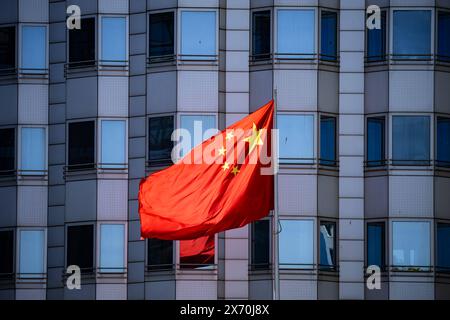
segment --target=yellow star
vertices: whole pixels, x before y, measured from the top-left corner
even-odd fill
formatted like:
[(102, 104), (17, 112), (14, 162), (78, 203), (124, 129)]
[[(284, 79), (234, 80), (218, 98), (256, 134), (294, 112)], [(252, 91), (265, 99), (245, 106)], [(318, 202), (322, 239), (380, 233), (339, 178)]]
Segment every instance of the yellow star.
[(224, 156), (226, 153), (226, 149), (222, 146), (219, 150), (219, 155)]
[(263, 140), (262, 142), (261, 136), (262, 130), (257, 130), (256, 124), (253, 123), (252, 134), (251, 136), (244, 139), (245, 142), (249, 142), (250, 146), (249, 153), (251, 153), (256, 146), (259, 145), (263, 145)]
[(223, 166), (222, 167), (222, 168), (224, 171), (229, 169), (230, 168), (230, 164), (227, 162), (225, 162)]
[(226, 140), (231, 140), (234, 136), (233, 132), (227, 132), (226, 135)]
[(235, 166), (234, 168), (233, 166), (232, 172), (234, 175), (235, 176), (241, 171)]

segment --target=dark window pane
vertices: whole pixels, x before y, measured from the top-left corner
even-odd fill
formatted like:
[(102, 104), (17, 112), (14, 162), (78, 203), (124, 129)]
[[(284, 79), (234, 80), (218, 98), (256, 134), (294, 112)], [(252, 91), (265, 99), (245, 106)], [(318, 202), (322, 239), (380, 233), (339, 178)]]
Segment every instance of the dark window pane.
[(10, 275), (14, 272), (14, 234), (12, 230), (7, 231), (1, 231), (0, 234), (0, 277)]
[(325, 165), (329, 165), (333, 166), (336, 165), (336, 119), (333, 117), (321, 117), (320, 126), (320, 164)]
[(251, 264), (254, 269), (268, 269), (270, 262), (270, 224), (269, 220), (260, 220), (255, 222), (252, 226), (252, 247)]
[(171, 140), (171, 136), (174, 129), (174, 116), (167, 116), (165, 117), (159, 117), (149, 118), (149, 162), (168, 162), (171, 158), (171, 154), (173, 146), (173, 141)]
[(187, 269), (210, 269), (215, 261), (215, 235), (205, 236), (197, 238), (193, 240), (182, 240), (179, 242), (180, 246), (180, 268)]
[(74, 265), (79, 266), (82, 271), (91, 272), (94, 266), (93, 259), (94, 238), (93, 225), (82, 225), (78, 226), (69, 226), (67, 229), (67, 266)]
[(438, 224), (437, 229), (437, 270), (440, 271), (450, 272), (450, 224)]
[[(8, 72), (4, 69), (14, 69), (15, 67), (15, 56), (16, 56), (15, 52), (16, 48), (15, 31), (15, 27), (4, 27), (0, 29), (0, 72)], [(10, 70), (8, 71), (14, 71)]]
[(438, 17), (438, 59), (444, 61), (450, 62), (450, 12), (440, 11)]
[(320, 227), (320, 259), (319, 263), (320, 269), (334, 269), (336, 265), (336, 250), (335, 245), (336, 233), (335, 235), (336, 230), (336, 226), (334, 222), (321, 222)]
[(382, 61), (386, 60), (386, 11), (381, 11), (381, 29), (368, 29), (367, 36), (367, 59), (369, 62), (378, 61)]
[(271, 40), (271, 15), (270, 11), (262, 11), (253, 13), (252, 30), (252, 53), (255, 57), (254, 58), (255, 60), (262, 59), (266, 59), (270, 58)]
[(367, 162), (368, 166), (379, 166), (384, 164), (385, 150), (385, 122), (384, 118), (368, 118), (367, 123)]
[(393, 144), (392, 148), (393, 158), (393, 163), (396, 165), (429, 165), (430, 151), (430, 118), (426, 116), (393, 116)]
[(438, 118), (437, 123), (437, 165), (441, 166), (445, 166), (450, 167), (450, 118)]
[(158, 57), (163, 56), (174, 55), (174, 12), (163, 12), (165, 13), (150, 14), (149, 19), (149, 57)]
[(169, 240), (148, 239), (148, 270), (173, 269), (173, 241)]
[(431, 10), (395, 10), (393, 16), (393, 50), (394, 56), (399, 59), (429, 59), (431, 52)]
[(94, 167), (95, 157), (95, 121), (90, 121), (86, 122), (70, 123), (69, 126), (69, 149), (68, 153), (70, 169), (88, 169)]
[(15, 167), (15, 130), (12, 128), (5, 129), (0, 129), (0, 175), (4, 175), (11, 174)]
[(381, 268), (385, 267), (385, 227), (384, 223), (370, 223), (367, 227), (367, 266), (375, 265)]
[(321, 16), (321, 60), (336, 61), (337, 59), (337, 13), (329, 11), (322, 11)]
[(95, 18), (85, 18), (81, 20), (81, 29), (78, 30), (76, 29), (69, 30), (69, 63), (74, 67), (81, 67), (93, 65), (95, 62), (95, 41), (96, 37), (95, 30)]

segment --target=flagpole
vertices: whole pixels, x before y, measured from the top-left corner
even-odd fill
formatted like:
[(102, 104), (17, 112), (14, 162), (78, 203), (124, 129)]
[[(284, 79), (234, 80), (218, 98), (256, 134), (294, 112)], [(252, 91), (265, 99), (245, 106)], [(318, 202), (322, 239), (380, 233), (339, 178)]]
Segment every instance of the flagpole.
[[(278, 141), (272, 141), (273, 150), (274, 166), (274, 200), (273, 231), (273, 267), (274, 273), (273, 296), (273, 300), (280, 300), (280, 288), (279, 265), (279, 227), (278, 204)], [(273, 128), (278, 130), (277, 123), (277, 107), (278, 109), (277, 89), (274, 89), (273, 97), (274, 101), (274, 115)], [(278, 139), (278, 133), (274, 136)]]

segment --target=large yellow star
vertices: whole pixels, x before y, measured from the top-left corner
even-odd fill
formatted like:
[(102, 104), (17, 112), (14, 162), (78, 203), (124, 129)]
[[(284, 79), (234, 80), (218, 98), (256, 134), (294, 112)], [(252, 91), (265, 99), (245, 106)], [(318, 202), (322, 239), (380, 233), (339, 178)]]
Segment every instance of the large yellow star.
[(253, 122), (252, 135), (244, 139), (244, 141), (249, 143), (250, 145), (249, 153), (251, 153), (256, 146), (261, 145), (259, 146), (263, 145), (263, 140), (262, 142), (261, 136), (262, 130), (257, 130), (256, 124), (254, 123)]
[(222, 167), (222, 168), (224, 171), (229, 169), (230, 168), (230, 164), (227, 162), (225, 162), (223, 166)]

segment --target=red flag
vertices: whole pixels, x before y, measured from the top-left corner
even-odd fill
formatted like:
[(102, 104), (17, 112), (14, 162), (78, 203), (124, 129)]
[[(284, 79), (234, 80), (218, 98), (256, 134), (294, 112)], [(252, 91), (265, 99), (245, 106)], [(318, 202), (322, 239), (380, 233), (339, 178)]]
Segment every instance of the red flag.
[[(141, 223), (141, 235), (145, 238), (156, 238), (166, 240), (190, 240), (213, 235), (219, 232), (240, 227), (266, 216), (273, 207), (273, 176), (264, 170), (272, 164), (270, 157), (271, 144), (270, 137), (273, 121), (274, 106), (271, 102), (196, 147), (178, 163), (166, 169), (153, 174), (141, 181), (139, 193), (139, 211)], [(263, 154), (268, 156), (262, 162)]]

